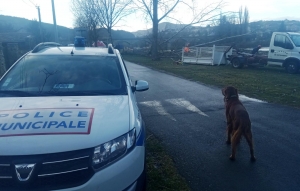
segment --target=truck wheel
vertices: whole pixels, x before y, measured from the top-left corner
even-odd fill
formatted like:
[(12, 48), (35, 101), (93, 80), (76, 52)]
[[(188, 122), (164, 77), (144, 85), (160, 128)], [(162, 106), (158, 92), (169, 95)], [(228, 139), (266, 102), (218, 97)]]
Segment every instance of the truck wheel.
[(285, 67), (287, 72), (291, 74), (296, 74), (299, 70), (299, 66), (297, 62), (295, 61), (288, 61)]
[(242, 64), (238, 58), (234, 58), (231, 62), (232, 63), (232, 67), (235, 68), (243, 68), (243, 62)]

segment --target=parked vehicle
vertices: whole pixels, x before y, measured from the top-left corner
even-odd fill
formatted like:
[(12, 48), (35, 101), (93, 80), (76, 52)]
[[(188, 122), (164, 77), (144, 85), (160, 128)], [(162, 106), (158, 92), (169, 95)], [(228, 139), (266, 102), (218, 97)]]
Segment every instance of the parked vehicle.
[(229, 60), (234, 68), (243, 68), (244, 65), (264, 65), (277, 66), (284, 67), (288, 73), (294, 74), (298, 72), (300, 68), (300, 33), (282, 32), (274, 32), (272, 35), (267, 56), (259, 56), (250, 54), (243, 52), (237, 51), (237, 53), (231, 56), (226, 56), (227, 60)]
[(245, 66), (243, 65), (254, 66), (263, 66), (267, 64), (267, 56), (257, 55), (255, 55), (248, 53), (237, 50), (236, 53), (237, 54), (229, 55), (228, 56), (228, 61), (229, 59), (231, 63), (233, 68), (242, 68)]
[(43, 190), (86, 191), (101, 190), (108, 191), (125, 190), (136, 191), (145, 190), (146, 173), (145, 168), (145, 126), (135, 97), (136, 91), (144, 91), (149, 88), (148, 83), (142, 80), (132, 82), (120, 53), (109, 44), (108, 48), (97, 48), (77, 46), (73, 47), (62, 46), (57, 43), (48, 42), (40, 44), (20, 58), (6, 73), (0, 80), (0, 145), (0, 190), (7, 191)]

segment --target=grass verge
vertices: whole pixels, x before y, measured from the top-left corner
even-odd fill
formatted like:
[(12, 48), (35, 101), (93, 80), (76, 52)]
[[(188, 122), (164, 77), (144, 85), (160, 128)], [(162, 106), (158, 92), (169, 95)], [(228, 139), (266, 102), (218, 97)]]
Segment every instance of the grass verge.
[(160, 142), (150, 131), (147, 131), (146, 149), (147, 181), (147, 191), (168, 191), (172, 190), (181, 191), (186, 191), (190, 190), (185, 180), (179, 175), (172, 159), (167, 155)]
[(270, 66), (258, 68), (252, 67), (246, 67), (242, 69), (234, 69), (229, 65), (224, 66), (190, 65), (191, 64), (175, 65), (170, 58), (157, 61), (152, 61), (150, 58), (136, 55), (123, 55), (124, 59), (132, 62), (152, 68), (165, 71), (187, 79), (200, 82), (209, 85), (213, 85), (221, 88), (228, 85), (236, 86), (240, 93), (250, 97), (266, 101), (270, 103), (276, 103), (300, 108), (300, 74), (288, 74), (283, 68), (275, 67), (270, 67)]

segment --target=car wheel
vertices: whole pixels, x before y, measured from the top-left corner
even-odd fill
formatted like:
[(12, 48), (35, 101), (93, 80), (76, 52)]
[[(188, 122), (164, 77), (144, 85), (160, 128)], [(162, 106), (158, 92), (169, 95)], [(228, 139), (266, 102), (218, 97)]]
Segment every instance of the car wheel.
[(295, 61), (288, 61), (285, 67), (287, 72), (291, 74), (296, 74), (299, 70), (299, 64)]
[(243, 62), (242, 64), (238, 58), (234, 58), (231, 62), (232, 63), (232, 67), (235, 68), (242, 68), (243, 66)]

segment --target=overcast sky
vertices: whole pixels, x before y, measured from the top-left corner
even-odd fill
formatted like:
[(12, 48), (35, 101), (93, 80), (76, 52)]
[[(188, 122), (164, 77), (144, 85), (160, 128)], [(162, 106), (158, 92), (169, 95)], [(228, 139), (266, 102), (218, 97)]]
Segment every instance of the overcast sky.
[[(227, 5), (223, 11), (238, 11), (240, 6), (247, 6), (250, 14), (250, 21), (265, 20), (276, 20), (291, 19), (300, 20), (299, 8), (300, 6), (300, 0), (227, 0)], [(0, 0), (0, 15), (6, 15), (20, 17), (28, 19), (38, 19), (38, 13), (36, 7), (33, 5), (39, 5), (41, 12), (41, 18), (42, 22), (53, 23), (51, 0)], [(70, 6), (71, 0), (55, 0), (56, 21), (58, 25), (65, 26), (73, 29), (73, 15), (70, 10)], [(152, 26), (143, 22), (143, 17), (137, 15), (133, 15), (130, 17), (125, 19), (120, 23), (118, 28), (113, 29), (121, 29), (133, 32), (133, 31), (142, 30), (149, 28)], [(178, 12), (177, 16), (180, 15), (187, 15), (187, 13), (182, 13)], [(201, 2), (205, 2), (204, 0), (195, 0)], [(205, 1), (210, 3), (210, 0)]]

